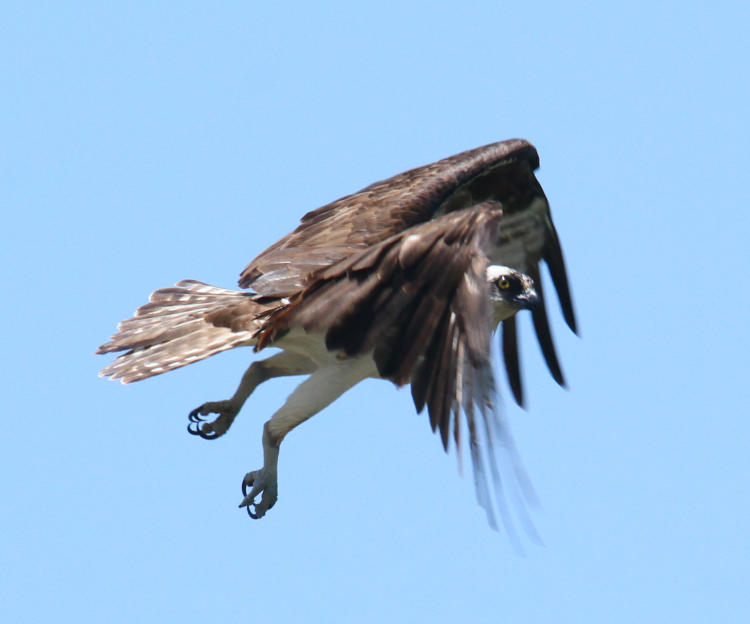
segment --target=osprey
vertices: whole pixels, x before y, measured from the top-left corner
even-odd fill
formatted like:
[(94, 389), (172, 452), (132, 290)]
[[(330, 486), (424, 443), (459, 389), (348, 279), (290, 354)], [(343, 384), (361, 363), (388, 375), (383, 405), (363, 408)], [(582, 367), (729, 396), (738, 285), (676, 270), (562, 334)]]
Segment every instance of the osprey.
[(555, 381), (565, 385), (550, 334), (539, 271), (540, 260), (547, 264), (568, 327), (577, 330), (562, 253), (545, 195), (533, 172), (540, 165), (535, 147), (523, 140), (514, 139), (487, 145), (396, 175), (306, 214), (296, 229), (260, 254), (240, 273), (239, 286), (250, 291), (227, 290), (190, 279), (154, 292), (133, 318), (121, 322), (111, 341), (99, 347), (97, 353), (123, 352), (99, 374), (128, 383), (163, 373), (238, 346), (277, 347), (282, 351), (249, 366), (232, 398), (205, 403), (189, 413), (189, 432), (209, 441), (224, 435), (255, 388), (266, 380), (287, 375), (309, 375), (263, 427), (263, 467), (244, 476), (242, 504), (253, 518), (261, 518), (277, 501), (277, 466), (280, 443), (289, 431), (330, 404), (351, 387), (369, 377), (387, 379), (399, 386), (409, 384), (417, 412), (427, 407), (432, 431), (438, 431), (446, 451), (452, 436), (460, 458), (462, 442), (462, 420), (466, 420), (478, 499), (493, 527), (497, 524), (483, 466), (489, 462), (503, 520), (508, 523), (494, 443), (511, 463), (508, 476), (525, 496), (530, 494), (508, 433), (494, 406), (495, 383), (490, 360), (490, 335), (502, 323), (502, 353), (515, 402), (523, 404), (515, 313), (529, 308), (544, 358)]

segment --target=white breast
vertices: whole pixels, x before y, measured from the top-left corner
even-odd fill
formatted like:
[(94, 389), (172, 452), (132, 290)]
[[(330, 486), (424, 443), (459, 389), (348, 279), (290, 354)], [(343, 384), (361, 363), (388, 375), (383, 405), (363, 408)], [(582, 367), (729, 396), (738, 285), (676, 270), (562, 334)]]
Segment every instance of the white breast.
[(376, 366), (371, 354), (354, 357), (348, 357), (343, 352), (337, 351), (332, 352), (327, 349), (325, 343), (325, 334), (321, 332), (313, 332), (309, 333), (300, 327), (295, 327), (281, 338), (274, 342), (273, 346), (308, 357), (317, 365), (319, 369), (331, 367), (350, 360), (353, 368), (355, 364), (353, 360), (357, 360), (356, 365), (357, 370), (366, 372), (365, 377), (378, 377)]

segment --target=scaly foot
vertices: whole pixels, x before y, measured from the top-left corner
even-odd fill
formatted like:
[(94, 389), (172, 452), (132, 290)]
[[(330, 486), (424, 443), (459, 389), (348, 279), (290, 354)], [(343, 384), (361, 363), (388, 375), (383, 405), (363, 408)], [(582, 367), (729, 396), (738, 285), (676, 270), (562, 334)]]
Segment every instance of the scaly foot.
[[(264, 516), (267, 511), (276, 503), (278, 494), (277, 481), (277, 474), (273, 472), (262, 469), (248, 473), (244, 478), (242, 484), (242, 491), (244, 498), (238, 507), (246, 507), (248, 513), (251, 518), (258, 519)], [(262, 493), (260, 502), (256, 503), (255, 498)], [(248, 487), (252, 488), (248, 493)]]
[[(211, 440), (215, 439), (223, 435), (229, 429), (239, 410), (236, 407), (230, 399), (225, 401), (209, 402), (203, 404), (189, 413), (189, 419), (188, 432), (193, 435), (197, 435), (204, 439)], [(220, 415), (215, 420), (208, 422), (203, 416), (213, 413)]]

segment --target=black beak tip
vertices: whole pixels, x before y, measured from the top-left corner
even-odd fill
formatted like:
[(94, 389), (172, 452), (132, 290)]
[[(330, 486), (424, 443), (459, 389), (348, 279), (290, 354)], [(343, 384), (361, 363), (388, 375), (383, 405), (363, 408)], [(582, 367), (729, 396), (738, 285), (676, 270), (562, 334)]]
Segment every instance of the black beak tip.
[(526, 309), (533, 311), (537, 309), (540, 304), (540, 299), (536, 291), (532, 291), (524, 296), (523, 302)]

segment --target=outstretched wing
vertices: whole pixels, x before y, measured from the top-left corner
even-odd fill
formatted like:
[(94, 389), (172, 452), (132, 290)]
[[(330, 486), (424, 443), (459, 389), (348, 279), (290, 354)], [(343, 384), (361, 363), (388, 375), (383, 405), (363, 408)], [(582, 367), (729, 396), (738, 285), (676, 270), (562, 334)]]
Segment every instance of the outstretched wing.
[[(531, 274), (535, 279), (541, 297), (540, 260), (547, 263), (568, 325), (576, 332), (576, 323), (561, 249), (544, 193), (534, 174), (539, 165), (538, 154), (532, 144), (520, 139), (513, 139), (480, 147), (398, 175), (371, 185), (360, 191), (306, 214), (297, 229), (264, 251), (247, 266), (240, 276), (239, 284), (262, 295), (276, 297), (291, 297), (305, 288), (311, 275), (399, 234), (442, 215), (469, 209), (487, 200), (501, 202), (503, 210), (501, 239), (493, 250), (491, 261)], [(503, 326), (503, 353), (511, 387), (517, 403), (523, 403), (515, 320), (510, 318)], [(534, 326), (548, 367), (558, 383), (563, 384), (564, 380), (552, 340), (543, 299), (533, 315)]]
[[(459, 452), (461, 448), (461, 412), (466, 420), (479, 502), (486, 509), (491, 524), (496, 525), (485, 473), (485, 451), (497, 487), (501, 485), (492, 443), (500, 440), (503, 450), (513, 447), (494, 410), (494, 380), (490, 361), (491, 313), (486, 271), (489, 256), (498, 244), (502, 212), (496, 202), (486, 202), (470, 209), (453, 213), (411, 228), (314, 274), (308, 287), (292, 299), (288, 307), (268, 319), (265, 341), (294, 326), (325, 333), (327, 349), (343, 351), (348, 357), (373, 353), (379, 374), (399, 385), (411, 383), (413, 400), (419, 413), (427, 406), (432, 429), (439, 431), (446, 451), (452, 434)], [(519, 463), (514, 461), (512, 470), (523, 485)], [(497, 500), (504, 511), (502, 495)]]

